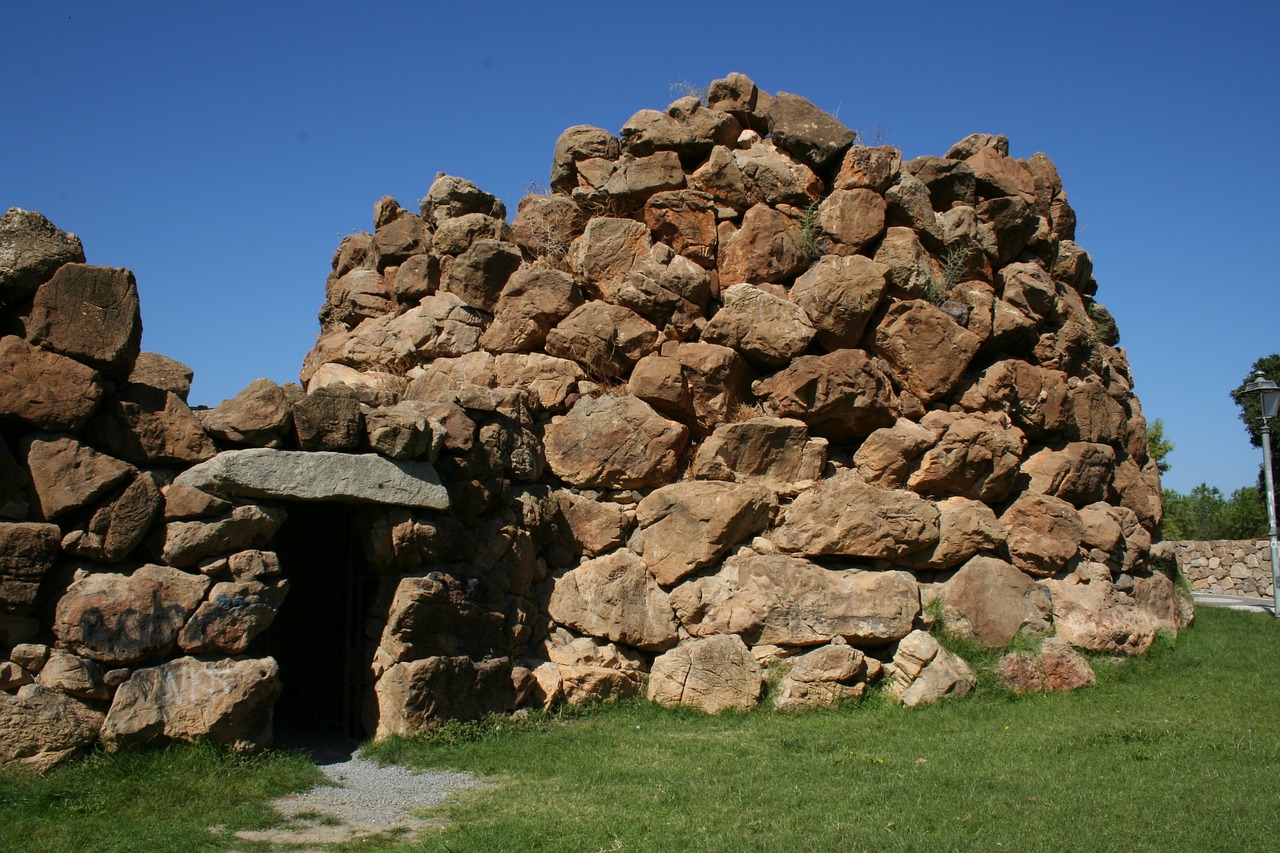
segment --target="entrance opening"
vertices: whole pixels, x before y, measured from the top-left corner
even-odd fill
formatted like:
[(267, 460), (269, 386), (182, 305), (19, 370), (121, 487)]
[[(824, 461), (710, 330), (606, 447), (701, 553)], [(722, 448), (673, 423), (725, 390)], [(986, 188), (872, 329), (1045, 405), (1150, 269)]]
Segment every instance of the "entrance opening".
[(366, 616), (376, 588), (376, 580), (368, 570), (351, 516), (352, 507), (334, 503), (289, 503), (287, 520), (276, 534), (273, 545), (290, 588), (271, 627), (265, 633), (265, 651), (279, 663), (283, 690), (274, 712), (276, 731), (288, 730), (358, 739), (366, 735), (361, 720), (362, 701), (369, 678), (369, 659), (364, 633)]

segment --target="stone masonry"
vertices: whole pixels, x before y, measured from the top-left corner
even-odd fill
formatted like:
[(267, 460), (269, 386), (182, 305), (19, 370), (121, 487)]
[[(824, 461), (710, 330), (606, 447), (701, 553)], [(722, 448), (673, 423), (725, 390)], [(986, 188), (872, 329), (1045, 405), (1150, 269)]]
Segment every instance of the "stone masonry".
[[(618, 132), (571, 126), (553, 147), (549, 193), (524, 197), (510, 222), (504, 203), (464, 179), (439, 174), (414, 212), (385, 197), (375, 205), (371, 232), (345, 237), (332, 258), (316, 344), (303, 360), (299, 384), (258, 380), (212, 410), (189, 408), (190, 369), (139, 348), (142, 316), (132, 272), (88, 265), (80, 241), (36, 213), (12, 209), (0, 221), (0, 762), (46, 768), (100, 741), (108, 750), (200, 737), (250, 750), (270, 742), (276, 704), (299, 688), (263, 644), (289, 613), (289, 639), (333, 633), (307, 615), (346, 596), (290, 605), (308, 579), (308, 564), (283, 560), (290, 514), (352, 532), (352, 552), (319, 555), (377, 587), (349, 620), (363, 628), (357, 683), (366, 734), (379, 736), (488, 713), (635, 696), (717, 712), (769, 700), (785, 710), (855, 698), (878, 681), (908, 705), (966, 693), (972, 670), (927, 633), (932, 622), (996, 647), (1022, 633), (1057, 635), (1041, 656), (1010, 662), (1011, 679), (1031, 690), (1090, 684), (1088, 665), (1073, 649), (1131, 655), (1191, 621), (1190, 604), (1149, 560), (1162, 516), (1160, 482), (1131, 374), (1054, 164), (1043, 154), (1015, 160), (1003, 136), (971, 134), (940, 155), (904, 160), (896, 148), (860, 145), (855, 133), (799, 95), (763, 92), (743, 74), (713, 81), (706, 104), (691, 96), (635, 115)], [(770, 666), (785, 673), (776, 691), (764, 693)]]

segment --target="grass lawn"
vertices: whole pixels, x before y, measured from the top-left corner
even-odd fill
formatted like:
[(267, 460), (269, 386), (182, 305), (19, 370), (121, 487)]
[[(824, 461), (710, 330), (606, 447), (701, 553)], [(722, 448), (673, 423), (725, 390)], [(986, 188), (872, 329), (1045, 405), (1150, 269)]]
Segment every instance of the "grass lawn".
[[(1099, 686), (1065, 695), (1010, 698), (985, 681), (972, 699), (908, 711), (877, 698), (849, 707), (786, 716), (764, 710), (711, 717), (633, 702), (566, 716), (454, 726), (429, 739), (386, 741), (371, 749), (378, 757), (413, 766), (469, 770), (500, 782), (499, 787), (470, 792), (442, 810), (451, 827), (408, 844), (383, 841), (349, 845), (346, 850), (503, 851), (763, 851), (856, 850), (1179, 851), (1280, 849), (1280, 627), (1270, 616), (1201, 608), (1196, 626), (1145, 657), (1114, 666), (1098, 661)], [(262, 826), (267, 796), (311, 778), (296, 757), (278, 754), (247, 762), (198, 747), (137, 756), (96, 757), (35, 780), (0, 776), (0, 848), (30, 851), (212, 850), (207, 825)]]

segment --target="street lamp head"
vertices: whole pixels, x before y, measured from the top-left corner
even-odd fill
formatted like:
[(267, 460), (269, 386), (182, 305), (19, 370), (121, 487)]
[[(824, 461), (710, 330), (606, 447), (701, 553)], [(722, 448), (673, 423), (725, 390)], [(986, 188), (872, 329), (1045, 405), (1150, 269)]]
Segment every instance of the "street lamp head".
[(1264, 419), (1275, 418), (1280, 408), (1280, 386), (1275, 382), (1268, 379), (1262, 371), (1257, 371), (1253, 380), (1246, 385), (1243, 390), (1245, 394), (1258, 394), (1261, 407), (1261, 414)]

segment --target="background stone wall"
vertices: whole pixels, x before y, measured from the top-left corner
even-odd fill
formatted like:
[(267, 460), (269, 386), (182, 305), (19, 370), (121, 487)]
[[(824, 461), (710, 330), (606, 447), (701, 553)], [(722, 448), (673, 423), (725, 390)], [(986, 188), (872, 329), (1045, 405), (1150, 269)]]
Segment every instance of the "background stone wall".
[(1269, 598), (1274, 595), (1271, 568), (1269, 540), (1252, 540), (1174, 541), (1161, 543), (1155, 547), (1175, 559), (1180, 573), (1186, 577), (1195, 592)]

